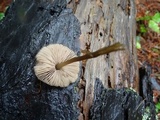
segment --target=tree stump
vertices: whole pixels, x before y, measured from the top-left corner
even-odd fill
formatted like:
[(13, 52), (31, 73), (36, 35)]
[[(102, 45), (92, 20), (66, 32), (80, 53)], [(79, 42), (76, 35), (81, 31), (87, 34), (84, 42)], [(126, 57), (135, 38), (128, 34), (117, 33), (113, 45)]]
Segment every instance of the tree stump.
[[(137, 60), (135, 45), (135, 6), (134, 1), (130, 0), (78, 0), (26, 0), (14, 0), (6, 14), (6, 16), (0, 23), (0, 52), (1, 50), (0, 59), (0, 119), (14, 119), (19, 120), (24, 119), (28, 120), (29, 119), (35, 120), (39, 119), (56, 120), (89, 120), (87, 119), (96, 120), (118, 120), (120, 119), (141, 120), (144, 109), (144, 102), (140, 96), (136, 92), (139, 92)], [(44, 46), (57, 43), (62, 44), (70, 48), (78, 55), (80, 55), (80, 50), (91, 51), (95, 51), (100, 48), (114, 44), (114, 43), (119, 42), (124, 44), (127, 50), (114, 52), (94, 59), (88, 60), (82, 68), (78, 78), (76, 82), (64, 88), (56, 87), (52, 87), (41, 82), (37, 79), (34, 73), (33, 68), (35, 64), (35, 56), (40, 49)], [(130, 88), (134, 89), (136, 93), (129, 89)]]

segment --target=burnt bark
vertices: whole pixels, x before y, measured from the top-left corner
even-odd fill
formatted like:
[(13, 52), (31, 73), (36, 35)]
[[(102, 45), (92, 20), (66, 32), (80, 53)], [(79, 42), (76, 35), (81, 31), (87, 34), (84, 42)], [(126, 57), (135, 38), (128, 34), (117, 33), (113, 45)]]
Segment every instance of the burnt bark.
[[(0, 119), (14, 119), (18, 120), (25, 119), (40, 120), (38, 119), (71, 120), (86, 120), (90, 119), (95, 120), (118, 120), (122, 119), (137, 120), (141, 120), (144, 112), (145, 104), (142, 97), (138, 95), (139, 89), (139, 83), (136, 52), (135, 45), (135, 5), (133, 0), (68, 0), (14, 0), (6, 14), (6, 16), (0, 23), (0, 52), (1, 50), (0, 59)], [(40, 49), (44, 46), (57, 43), (62, 44), (70, 48), (78, 55), (80, 55), (80, 50), (91, 51), (95, 51), (100, 48), (119, 42), (124, 44), (127, 50), (115, 52), (87, 61), (85, 66), (82, 66), (83, 72), (80, 71), (79, 77), (76, 82), (65, 88), (53, 87), (47, 85), (39, 81), (34, 74), (33, 68), (35, 64), (35, 56)], [(135, 89), (135, 92), (129, 89), (130, 88)], [(143, 90), (142, 94), (146, 94)]]
[(23, 120), (38, 120), (42, 119), (53, 120), (66, 120), (76, 120), (79, 114), (79, 110), (77, 104), (79, 97), (77, 90), (77, 86), (78, 78), (76, 83), (73, 84), (66, 88), (52, 87), (41, 82), (37, 79), (34, 73), (33, 68), (35, 64), (35, 56), (40, 49), (44, 46), (51, 44), (59, 43), (64, 45), (68, 47), (78, 54), (79, 52), (79, 45), (78, 40), (80, 33), (80, 26), (79, 22), (70, 9), (66, 8), (67, 2), (63, 0), (46, 1), (42, 0), (17, 0), (12, 3), (6, 14), (6, 16), (0, 23), (0, 85), (0, 120)]

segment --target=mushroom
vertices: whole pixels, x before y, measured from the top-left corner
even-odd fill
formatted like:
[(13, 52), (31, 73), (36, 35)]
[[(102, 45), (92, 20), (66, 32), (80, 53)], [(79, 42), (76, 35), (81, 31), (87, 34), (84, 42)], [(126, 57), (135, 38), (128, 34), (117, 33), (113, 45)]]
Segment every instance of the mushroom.
[(102, 48), (94, 52), (89, 52), (85, 55), (77, 57), (75, 53), (67, 47), (60, 44), (51, 44), (41, 49), (36, 56), (36, 64), (34, 68), (35, 74), (39, 80), (40, 80), (49, 85), (53, 86), (62, 87), (66, 87), (71, 83), (75, 82), (77, 79), (80, 67), (80, 65), (79, 61), (81, 61), (87, 59), (94, 58), (98, 56), (102, 55), (115, 51), (120, 50), (124, 50), (124, 48), (123, 44), (117, 43), (116, 43), (112, 45), (111, 46)]
[(60, 44), (51, 44), (47, 46), (42, 48), (38, 53), (36, 56), (36, 60), (37, 62), (35, 67), (34, 68), (35, 74), (39, 80), (40, 80), (49, 85), (54, 86), (65, 87), (69, 85), (71, 83), (75, 82), (78, 76), (79, 70), (79, 62), (75, 62), (68, 65), (58, 70), (56, 69), (56, 65), (59, 63), (63, 62), (76, 56), (74, 52), (67, 47)]

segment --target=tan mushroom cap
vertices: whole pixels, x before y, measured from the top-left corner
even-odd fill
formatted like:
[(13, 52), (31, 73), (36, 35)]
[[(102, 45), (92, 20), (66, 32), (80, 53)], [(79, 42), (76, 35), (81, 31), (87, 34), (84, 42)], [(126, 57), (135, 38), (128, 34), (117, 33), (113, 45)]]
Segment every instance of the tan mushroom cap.
[(76, 57), (75, 53), (67, 47), (60, 44), (51, 44), (47, 46), (42, 48), (38, 53), (36, 56), (36, 64), (34, 67), (35, 74), (39, 80), (40, 80), (49, 85), (54, 86), (65, 87), (69, 85), (69, 84), (74, 82), (77, 80), (79, 71), (79, 62), (75, 62), (67, 65), (63, 67), (59, 70), (56, 70), (55, 66), (58, 62), (59, 63), (63, 62), (74, 57)]

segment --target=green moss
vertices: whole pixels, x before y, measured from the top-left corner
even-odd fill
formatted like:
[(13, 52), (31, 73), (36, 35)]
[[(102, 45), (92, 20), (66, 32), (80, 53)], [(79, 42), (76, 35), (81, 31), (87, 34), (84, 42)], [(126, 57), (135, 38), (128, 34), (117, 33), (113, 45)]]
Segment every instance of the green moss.
[(0, 21), (5, 17), (4, 13), (0, 13)]

